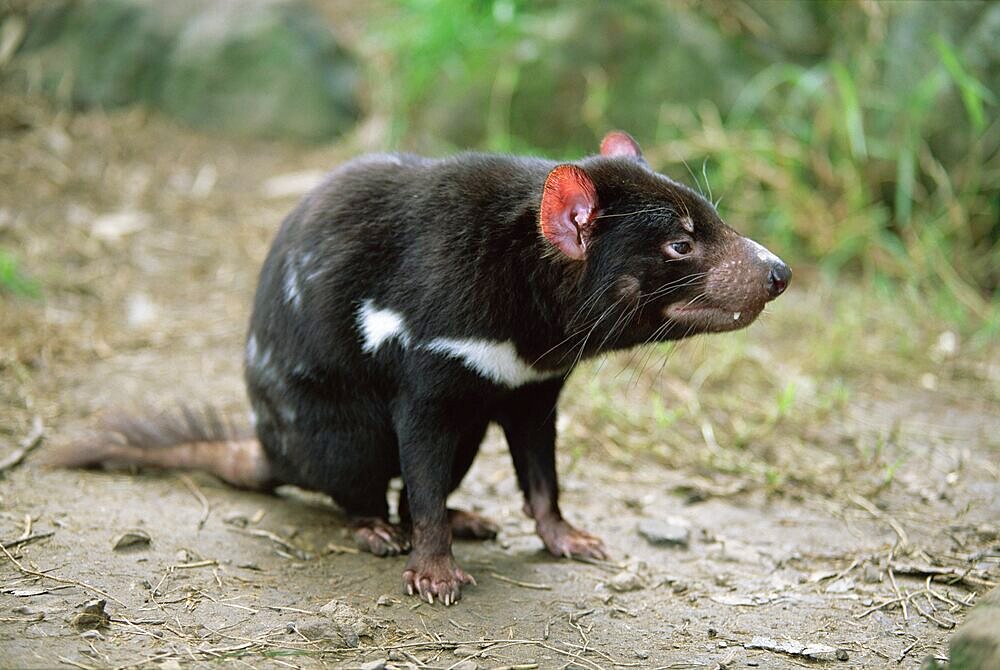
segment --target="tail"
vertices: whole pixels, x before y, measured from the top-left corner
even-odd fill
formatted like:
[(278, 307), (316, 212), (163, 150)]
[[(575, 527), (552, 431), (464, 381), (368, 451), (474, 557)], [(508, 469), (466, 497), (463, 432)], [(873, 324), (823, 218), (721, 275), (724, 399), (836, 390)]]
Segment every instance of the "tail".
[(269, 490), (275, 486), (269, 463), (261, 445), (248, 427), (235, 427), (212, 408), (196, 410), (183, 406), (174, 412), (145, 417), (114, 413), (103, 418), (99, 429), (85, 438), (52, 452), (46, 460), (49, 465), (74, 468), (81, 467), (137, 465), (165, 469), (205, 471), (236, 487), (255, 490)]

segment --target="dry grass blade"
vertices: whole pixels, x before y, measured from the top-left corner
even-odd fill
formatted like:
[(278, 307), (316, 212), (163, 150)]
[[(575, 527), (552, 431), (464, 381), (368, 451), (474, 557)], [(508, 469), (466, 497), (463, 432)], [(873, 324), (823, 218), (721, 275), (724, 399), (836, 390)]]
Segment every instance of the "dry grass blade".
[(123, 607), (128, 608), (126, 604), (112, 595), (102, 590), (77, 580), (55, 576), (27, 568), (22, 564), (10, 553), (6, 547), (0, 545), (0, 549), (4, 554), (22, 574), (28, 575), (57, 582), (63, 584), (75, 586), (91, 592), (113, 601)]

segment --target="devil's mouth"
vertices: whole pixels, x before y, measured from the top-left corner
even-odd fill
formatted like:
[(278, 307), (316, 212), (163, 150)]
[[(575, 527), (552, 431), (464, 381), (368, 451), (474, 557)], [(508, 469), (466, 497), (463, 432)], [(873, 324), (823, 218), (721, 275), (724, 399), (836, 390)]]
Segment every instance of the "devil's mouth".
[(695, 328), (703, 332), (719, 332), (740, 329), (752, 323), (763, 310), (763, 306), (744, 306), (740, 309), (702, 304), (673, 304), (664, 308), (663, 313), (664, 317), (683, 327)]

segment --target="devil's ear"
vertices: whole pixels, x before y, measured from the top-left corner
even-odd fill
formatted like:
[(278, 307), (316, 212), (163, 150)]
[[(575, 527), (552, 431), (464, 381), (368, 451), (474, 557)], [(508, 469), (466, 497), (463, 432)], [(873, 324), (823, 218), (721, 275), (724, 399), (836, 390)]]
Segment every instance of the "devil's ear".
[(569, 258), (579, 260), (585, 257), (598, 209), (596, 187), (586, 172), (574, 165), (564, 164), (556, 167), (550, 172), (545, 181), (540, 209), (540, 229), (545, 238)]
[(600, 155), (608, 157), (622, 157), (643, 160), (641, 150), (638, 144), (627, 132), (616, 130), (608, 133), (601, 142), (600, 149)]

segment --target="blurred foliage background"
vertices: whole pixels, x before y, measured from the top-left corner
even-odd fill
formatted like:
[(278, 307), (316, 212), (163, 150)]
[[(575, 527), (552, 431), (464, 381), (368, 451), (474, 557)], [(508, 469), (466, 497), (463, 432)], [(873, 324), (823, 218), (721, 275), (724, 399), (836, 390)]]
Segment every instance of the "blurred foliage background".
[(960, 322), (996, 323), (995, 311), (1000, 270), (1000, 130), (995, 113), (1000, 80), (1000, 4), (985, 2), (579, 2), (567, 3), (430, 1), (413, 0), (371, 41), (388, 46), (390, 80), (376, 90), (376, 102), (388, 112), (393, 145), (430, 150), (471, 146), (503, 151), (535, 151), (558, 156), (592, 152), (607, 128), (625, 128), (641, 140), (653, 166), (675, 178), (694, 182), (720, 202), (721, 214), (740, 229), (766, 240), (798, 264), (812, 263), (831, 275), (858, 276), (922, 291), (940, 314)]
[[(770, 244), (799, 268), (812, 267), (833, 278), (862, 278), (882, 292), (905, 291), (960, 328), (996, 334), (1000, 275), (1000, 127), (995, 116), (1000, 79), (1000, 2), (777, 2), (766, 0), (528, 2), (520, 0), (406, 0), (390, 3), (220, 1), (152, 3), (135, 0), (102, 0), (95, 2), (7, 2), (3, 36), (0, 60), (14, 62), (7, 76), (73, 107), (148, 105), (203, 129), (307, 142), (368, 137), (365, 148), (413, 150), (437, 155), (466, 148), (573, 157), (593, 152), (607, 129), (624, 128), (638, 138), (654, 168), (704, 190), (735, 227)], [(0, 281), (10, 290), (35, 290), (18, 272), (15, 257), (5, 254)]]

